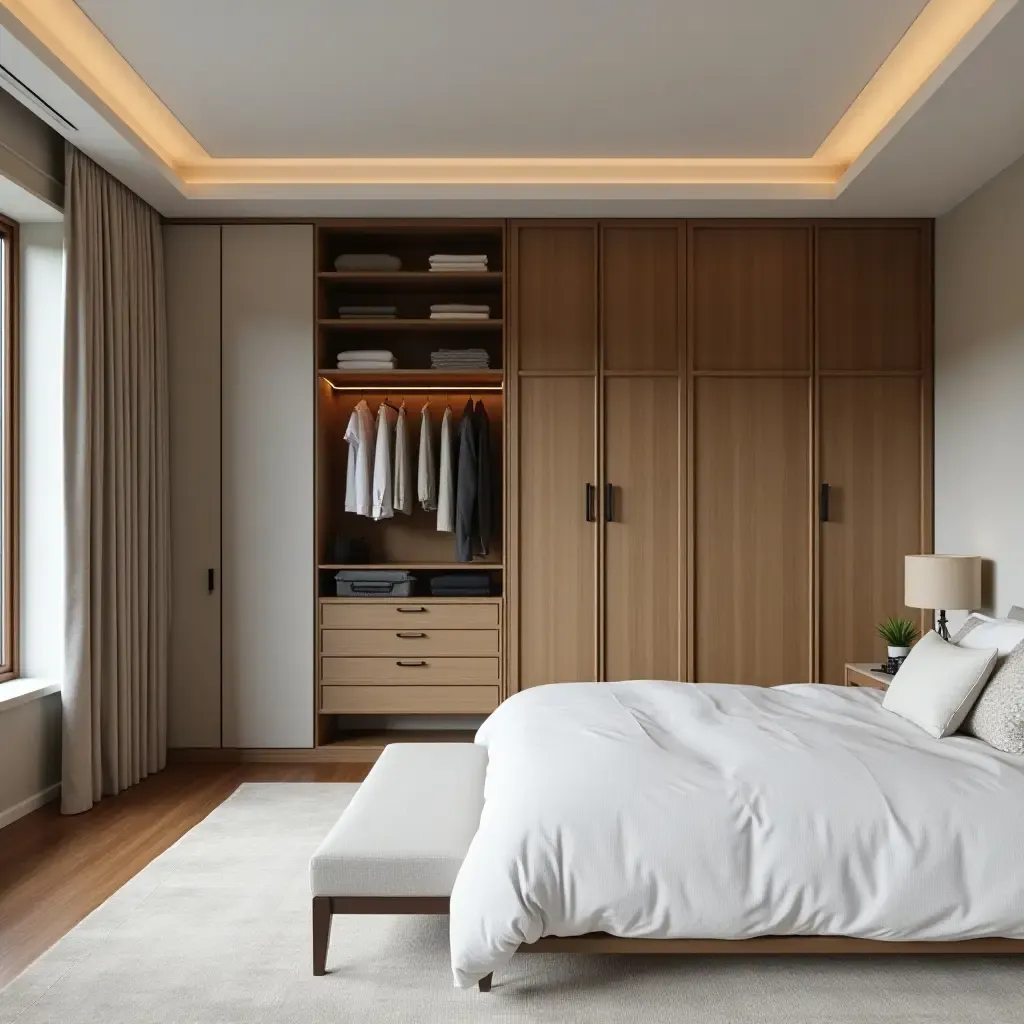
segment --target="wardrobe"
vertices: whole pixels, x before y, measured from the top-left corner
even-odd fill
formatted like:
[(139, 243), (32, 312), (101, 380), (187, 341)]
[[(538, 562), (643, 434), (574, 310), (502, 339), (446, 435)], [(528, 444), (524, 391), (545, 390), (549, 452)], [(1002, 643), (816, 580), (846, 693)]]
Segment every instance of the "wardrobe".
[(511, 225), (510, 401), (516, 426), (510, 454), (513, 493), (509, 567), (510, 674), (522, 688), (554, 681), (647, 678), (746, 683), (843, 682), (843, 663), (882, 655), (873, 625), (889, 614), (923, 615), (902, 603), (903, 555), (931, 550), (931, 227), (927, 222), (803, 221), (578, 222), (524, 221)]

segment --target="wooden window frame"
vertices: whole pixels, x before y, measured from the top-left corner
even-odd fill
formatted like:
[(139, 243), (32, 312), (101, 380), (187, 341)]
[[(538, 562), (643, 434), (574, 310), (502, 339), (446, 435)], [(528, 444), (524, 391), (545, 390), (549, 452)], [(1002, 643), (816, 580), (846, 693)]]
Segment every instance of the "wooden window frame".
[(2, 638), (0, 642), (0, 684), (18, 676), (20, 623), (19, 618), (19, 513), (20, 509), (19, 426), (20, 267), (19, 224), (0, 215), (0, 238), (6, 250), (3, 266), (3, 318), (0, 357), (2, 361), (2, 381), (0, 385), (0, 439), (2, 463), (2, 524), (0, 528), (0, 542), (3, 554), (3, 569), (0, 580), (0, 606), (3, 618)]

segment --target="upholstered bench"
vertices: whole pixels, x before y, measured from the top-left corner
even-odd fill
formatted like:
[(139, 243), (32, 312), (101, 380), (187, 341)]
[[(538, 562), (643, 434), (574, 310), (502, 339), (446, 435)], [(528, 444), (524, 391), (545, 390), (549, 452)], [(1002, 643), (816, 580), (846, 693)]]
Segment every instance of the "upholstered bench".
[[(453, 883), (480, 821), (487, 758), (485, 749), (472, 743), (411, 743), (388, 744), (338, 821), (313, 855), (310, 866), (314, 975), (325, 975), (332, 917), (336, 914), (448, 914)], [(480, 991), (489, 991), (491, 978), (479, 982)]]

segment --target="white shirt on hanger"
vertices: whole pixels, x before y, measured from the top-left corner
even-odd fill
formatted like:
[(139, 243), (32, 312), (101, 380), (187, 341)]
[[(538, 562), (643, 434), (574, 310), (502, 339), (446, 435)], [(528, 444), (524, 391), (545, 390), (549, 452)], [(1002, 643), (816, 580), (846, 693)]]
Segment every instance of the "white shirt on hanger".
[(391, 431), (397, 420), (396, 410), (381, 401), (377, 416), (375, 452), (372, 489), (372, 518), (376, 520), (392, 518), (394, 514), (393, 495), (393, 481), (391, 455)]
[(412, 483), (411, 454), (407, 430), (406, 411), (404, 403), (398, 412), (395, 433), (394, 485), (394, 510), (408, 515), (412, 513), (414, 501)]
[(421, 414), (421, 426), (419, 444), (417, 483), (417, 497), (424, 511), (433, 511), (437, 509), (437, 482), (434, 458), (432, 428), (429, 402), (423, 406)]
[(345, 511), (365, 516), (371, 516), (371, 485), (370, 452), (373, 435), (373, 422), (369, 407), (363, 399), (355, 407), (350, 417), (345, 434), (345, 440), (349, 443), (345, 499)]
[(442, 419), (440, 442), (440, 463), (437, 496), (437, 530), (443, 532), (455, 532), (455, 499), (454, 476), (455, 466), (453, 449), (455, 437), (455, 431), (451, 407), (446, 407)]

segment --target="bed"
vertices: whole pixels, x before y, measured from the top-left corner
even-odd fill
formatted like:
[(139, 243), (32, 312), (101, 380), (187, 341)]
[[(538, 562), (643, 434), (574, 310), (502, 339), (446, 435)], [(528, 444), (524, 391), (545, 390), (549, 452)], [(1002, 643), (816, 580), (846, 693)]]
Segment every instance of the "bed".
[(1024, 951), (1024, 872), (1024, 759), (963, 735), (937, 740), (883, 708), (879, 691), (818, 685), (759, 687), (651, 682), (543, 685), (511, 697), (488, 718), (476, 737), (488, 754), (483, 812), (451, 892), (450, 909), (452, 967), (457, 986), (469, 987), (504, 966), (518, 950), (534, 950), (839, 952), (928, 949), (988, 952)]

